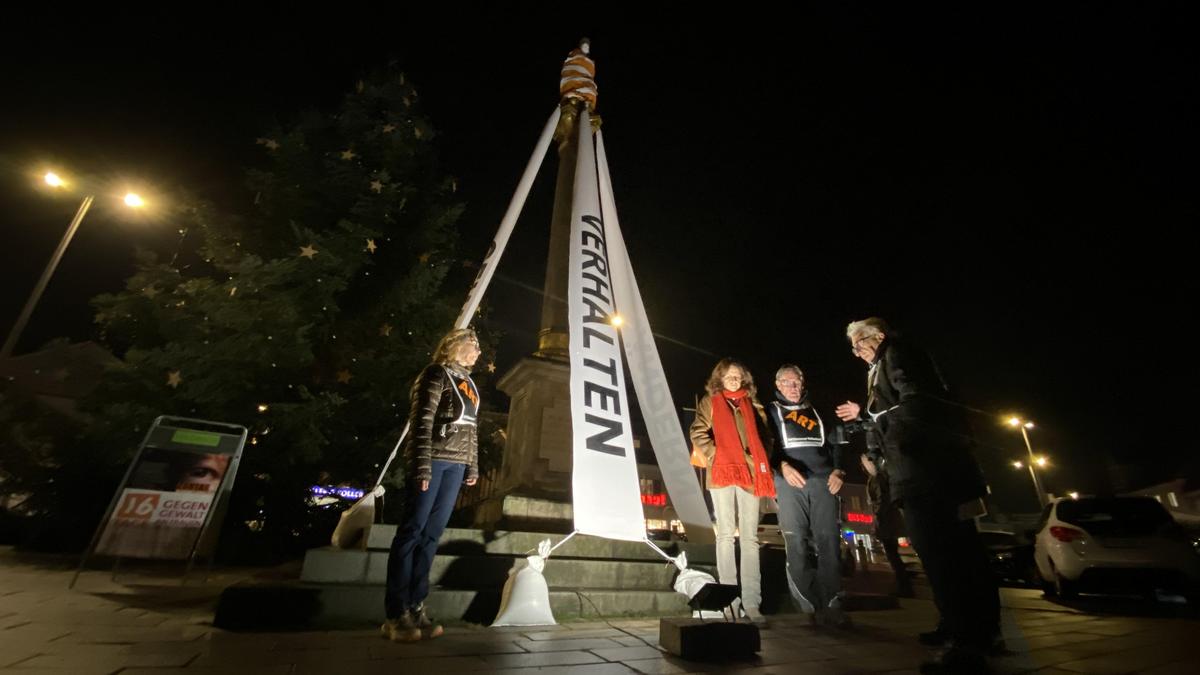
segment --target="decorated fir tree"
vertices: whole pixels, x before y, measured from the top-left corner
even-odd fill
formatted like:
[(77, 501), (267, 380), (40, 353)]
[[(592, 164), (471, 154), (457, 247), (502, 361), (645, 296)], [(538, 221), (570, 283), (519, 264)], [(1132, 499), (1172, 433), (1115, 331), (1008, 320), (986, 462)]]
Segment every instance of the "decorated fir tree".
[(108, 376), (89, 408), (93, 423), (86, 436), (113, 449), (132, 449), (153, 417), (168, 414), (244, 424), (251, 429), (228, 528), (259, 520), (271, 541), (296, 536), (305, 526), (304, 503), (307, 487), (320, 480), (366, 484), (390, 451), (407, 413), (409, 388), (440, 335), (452, 325), (463, 291), (446, 291), (447, 274), (463, 267), (455, 255), (457, 219), (462, 207), (455, 202), (455, 180), (440, 173), (431, 145), (433, 129), (419, 111), (416, 92), (400, 72), (390, 70), (358, 82), (333, 115), (311, 112), (256, 139), (262, 161), (248, 173), (247, 203), (235, 215), (204, 204), (186, 208), (179, 221), (192, 245), (170, 261), (145, 253), (123, 292), (99, 296), (93, 302), (103, 342), (122, 360)]

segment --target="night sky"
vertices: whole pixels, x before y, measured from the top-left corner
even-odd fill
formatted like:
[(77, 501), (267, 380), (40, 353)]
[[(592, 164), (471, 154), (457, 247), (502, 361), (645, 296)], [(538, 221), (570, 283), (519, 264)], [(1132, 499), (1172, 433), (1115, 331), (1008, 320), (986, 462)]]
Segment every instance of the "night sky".
[[(0, 116), (0, 245), (4, 252), (0, 323), (6, 332), (77, 206), (37, 191), (35, 170), (50, 163), (146, 186), (164, 197), (183, 189), (240, 209), (243, 170), (262, 150), (253, 143), (275, 119), (288, 120), (307, 107), (330, 110), (361, 74), (395, 59), (419, 88), (445, 169), (460, 178), (464, 258), (481, 259), (544, 121), (556, 103), (560, 61), (583, 34), (593, 39), (606, 141), (621, 221), (654, 330), (691, 346), (659, 345), (679, 405), (690, 404), (719, 354), (741, 356), (766, 388), (780, 362), (800, 363), (827, 423), (837, 401), (863, 398), (865, 365), (851, 356), (843, 334), (847, 321), (880, 315), (932, 352), (960, 399), (974, 408), (982, 461), (1002, 507), (1031, 511), (1035, 501), (1027, 474), (1007, 466), (1024, 452), (1019, 435), (1001, 426), (998, 414), (1016, 412), (1035, 420), (1034, 448), (1051, 456), (1050, 491), (1099, 490), (1110, 480), (1109, 460), (1137, 463), (1154, 479), (1181, 476), (1195, 448), (1189, 419), (1196, 371), (1188, 327), (1195, 314), (1191, 228), (1197, 220), (1197, 48), (1183, 4), (1097, 7), (1098, 3), (945, 11), (846, 7), (820, 12), (736, 4), (738, 15), (682, 18), (689, 6), (588, 15), (504, 3), (436, 15), (325, 5), (319, 14), (214, 9), (190, 14), (12, 17), (2, 48), (3, 111)], [(134, 244), (169, 253), (179, 238), (169, 223), (126, 220), (97, 207), (71, 246), (18, 351), (33, 349), (52, 337), (92, 338), (88, 298), (116, 288), (131, 269)], [(534, 348), (540, 298), (520, 284), (541, 288), (556, 161), (549, 158), (491, 288), (501, 371)]]

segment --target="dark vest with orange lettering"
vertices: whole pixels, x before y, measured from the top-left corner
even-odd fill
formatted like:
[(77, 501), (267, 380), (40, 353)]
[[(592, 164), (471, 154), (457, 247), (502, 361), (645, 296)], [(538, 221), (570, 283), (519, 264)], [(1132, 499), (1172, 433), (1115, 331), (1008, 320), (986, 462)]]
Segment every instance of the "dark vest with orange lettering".
[(444, 367), (454, 394), (451, 398), (452, 408), (449, 412), (448, 426), (476, 426), (479, 409), (479, 393), (472, 379), (467, 374), (457, 372), (454, 368)]
[(780, 449), (786, 456), (788, 462), (806, 476), (813, 475), (828, 475), (836, 468), (832, 453), (826, 444), (825, 434), (821, 418), (807, 401), (796, 404), (780, 400), (778, 399), (766, 407), (773, 423)]

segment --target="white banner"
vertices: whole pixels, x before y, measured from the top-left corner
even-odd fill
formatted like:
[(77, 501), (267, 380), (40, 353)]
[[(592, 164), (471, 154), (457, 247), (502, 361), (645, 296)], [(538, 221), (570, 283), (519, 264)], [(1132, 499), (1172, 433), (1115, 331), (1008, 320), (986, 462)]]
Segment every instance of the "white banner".
[(673, 508), (686, 528), (689, 540), (698, 543), (711, 543), (714, 539), (712, 523), (695, 471), (690, 462), (690, 453), (670, 391), (619, 224), (602, 134), (599, 130), (596, 135), (596, 147), (601, 203), (604, 219), (610, 276), (617, 306), (624, 320), (620, 330), (631, 377), (650, 440)]
[(574, 180), (568, 277), (568, 299), (570, 350), (570, 382), (573, 446), (573, 506), (575, 527), (578, 532), (612, 539), (640, 541), (645, 539), (645, 526), (629, 414), (629, 406), (618, 332), (609, 322), (616, 311), (610, 276), (609, 260), (599, 196), (597, 170), (589, 116), (585, 108), (578, 117), (578, 154)]
[(468, 327), (488, 286), (525, 203), (531, 188), (552, 140), (561, 115), (561, 110), (557, 105), (545, 126), (502, 220), (497, 233), (481, 264), (480, 269), (454, 327), (461, 328)]
[[(545, 126), (524, 171), (491, 245), (485, 255), (476, 278), (455, 324), (455, 328), (465, 328), (469, 326), (488, 286), (503, 253), (551, 142), (562, 111), (556, 106)], [(395, 459), (401, 446), (409, 431), (410, 426), (407, 422), (393, 450), (386, 459), (373, 489), (377, 489), (386, 477), (390, 465)]]

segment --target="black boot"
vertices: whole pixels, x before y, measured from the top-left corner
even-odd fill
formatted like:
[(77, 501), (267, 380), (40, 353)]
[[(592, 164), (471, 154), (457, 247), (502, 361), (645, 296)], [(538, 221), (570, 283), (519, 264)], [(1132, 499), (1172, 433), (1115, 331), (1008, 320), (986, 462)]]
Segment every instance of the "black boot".
[(918, 636), (918, 642), (924, 646), (935, 647), (943, 647), (950, 638), (949, 634), (945, 629), (942, 623), (939, 623), (934, 630), (920, 633)]

